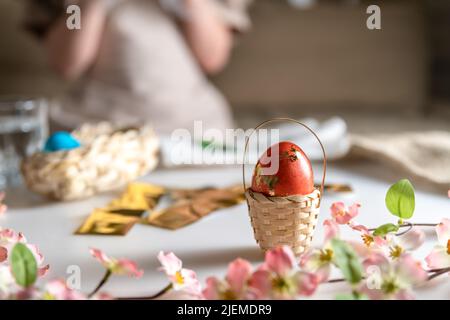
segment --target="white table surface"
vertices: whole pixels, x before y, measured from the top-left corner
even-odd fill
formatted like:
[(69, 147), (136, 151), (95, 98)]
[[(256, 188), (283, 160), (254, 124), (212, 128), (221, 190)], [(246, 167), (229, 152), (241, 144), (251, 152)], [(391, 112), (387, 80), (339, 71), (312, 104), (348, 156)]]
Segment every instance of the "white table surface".
[[(51, 268), (46, 278), (66, 277), (66, 270), (69, 265), (78, 265), (81, 269), (81, 290), (88, 292), (96, 285), (103, 274), (103, 269), (89, 254), (88, 247), (96, 247), (115, 257), (126, 257), (135, 260), (146, 272), (140, 280), (124, 277), (115, 277), (104, 287), (105, 291), (117, 296), (132, 296), (153, 294), (167, 284), (164, 274), (156, 270), (159, 265), (155, 255), (161, 250), (172, 251), (182, 259), (185, 267), (194, 269), (203, 283), (208, 275), (224, 275), (228, 262), (238, 257), (246, 258), (256, 265), (264, 259), (254, 240), (245, 204), (218, 211), (191, 225), (176, 231), (171, 231), (143, 225), (135, 225), (126, 236), (105, 236), (73, 235), (74, 231), (83, 221), (94, 207), (103, 207), (115, 194), (104, 194), (86, 200), (65, 203), (49, 202), (21, 188), (7, 194), (10, 210), (0, 218), (0, 225), (24, 232), (30, 243), (38, 244)], [(390, 216), (384, 204), (384, 196), (389, 185), (401, 177), (394, 171), (372, 164), (329, 165), (327, 182), (346, 183), (353, 185), (355, 192), (348, 194), (326, 194), (323, 201), (320, 219), (314, 240), (315, 246), (322, 242), (322, 221), (329, 216), (329, 208), (332, 202), (341, 200), (349, 204), (357, 200), (362, 204), (361, 213), (357, 220), (368, 226), (377, 226), (383, 223), (396, 221), (395, 217)], [(181, 187), (224, 186), (241, 182), (241, 172), (238, 167), (224, 167), (165, 170), (155, 171), (143, 179), (157, 184)], [(416, 212), (412, 222), (438, 222), (441, 217), (450, 217), (450, 202), (445, 193), (433, 193), (422, 191), (416, 191)], [(415, 292), (418, 299), (450, 299), (450, 278), (446, 275), (432, 281)], [(333, 299), (337, 293), (347, 292), (345, 284), (327, 284), (322, 286), (313, 298), (322, 299)], [(433, 228), (428, 228), (427, 242), (417, 253), (417, 257), (423, 258), (431, 249), (436, 240)], [(356, 236), (344, 226), (342, 235), (346, 238)], [(337, 272), (333, 277), (340, 276)]]

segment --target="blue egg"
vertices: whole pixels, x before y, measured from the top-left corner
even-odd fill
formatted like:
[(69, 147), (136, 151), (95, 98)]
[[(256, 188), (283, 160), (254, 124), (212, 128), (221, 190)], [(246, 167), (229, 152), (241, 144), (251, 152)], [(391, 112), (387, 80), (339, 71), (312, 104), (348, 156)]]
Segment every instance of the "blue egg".
[(81, 144), (68, 132), (63, 131), (59, 131), (54, 133), (47, 139), (44, 149), (45, 152), (51, 152), (63, 150), (69, 150), (77, 148), (81, 146)]

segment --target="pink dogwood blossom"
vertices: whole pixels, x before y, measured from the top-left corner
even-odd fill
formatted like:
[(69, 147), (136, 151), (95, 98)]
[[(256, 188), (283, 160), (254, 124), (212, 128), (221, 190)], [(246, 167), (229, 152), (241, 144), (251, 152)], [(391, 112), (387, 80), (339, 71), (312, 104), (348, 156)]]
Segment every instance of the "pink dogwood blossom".
[(438, 244), (435, 246), (431, 252), (425, 259), (429, 268), (446, 268), (450, 267), (450, 219), (444, 218), (436, 227), (436, 232), (438, 240)]
[(361, 291), (366, 294), (369, 298), (378, 300), (381, 299), (413, 299), (412, 292), (413, 287), (424, 282), (427, 278), (427, 274), (418, 261), (414, 260), (410, 254), (403, 254), (397, 259), (391, 261), (381, 253), (375, 252), (365, 259), (363, 263), (365, 269), (368, 274), (366, 282), (362, 286)]
[(0, 263), (4, 262), (6, 263), (10, 252), (17, 243), (22, 243), (26, 245), (28, 249), (32, 252), (36, 260), (38, 267), (38, 276), (42, 277), (46, 275), (46, 274), (49, 269), (49, 265), (44, 265), (44, 258), (39, 249), (36, 245), (27, 243), (27, 241), (23, 234), (15, 231), (11, 229), (0, 229)]
[(333, 203), (330, 209), (331, 211), (331, 215), (335, 220), (338, 224), (347, 224), (354, 218), (358, 215), (359, 211), (358, 212), (360, 205), (359, 203), (355, 203), (349, 207), (347, 209), (343, 202), (337, 202)]
[(225, 300), (232, 300), (249, 299), (254, 296), (252, 292), (248, 287), (248, 283), (252, 274), (252, 265), (246, 260), (239, 258), (229, 264), (227, 274), (225, 279), (221, 280), (215, 277), (209, 277), (206, 281), (206, 287), (203, 291), (204, 298), (210, 300), (216, 300), (220, 299)]
[(293, 299), (299, 296), (309, 296), (314, 293), (319, 283), (318, 277), (314, 274), (308, 272), (297, 270), (293, 251), (287, 246), (283, 246), (267, 251), (264, 264), (253, 274), (250, 280), (250, 286), (254, 291), (258, 299)]
[(424, 243), (425, 239), (425, 233), (419, 228), (414, 227), (403, 235), (397, 236), (390, 234), (386, 236), (386, 240), (387, 244), (384, 248), (388, 250), (387, 254), (393, 259), (398, 259), (402, 254), (413, 251), (417, 249)]
[(328, 280), (333, 262), (333, 257), (334, 253), (330, 244), (330, 240), (339, 236), (339, 228), (336, 222), (332, 220), (326, 219), (323, 224), (324, 228), (324, 243), (322, 249), (317, 249), (313, 248), (308, 250), (305, 254), (303, 254), (300, 260), (300, 265), (302, 269), (308, 272), (314, 273), (316, 277), (318, 282), (324, 282)]
[(79, 292), (68, 287), (66, 283), (63, 279), (57, 279), (49, 282), (44, 286), (43, 292), (41, 298), (45, 300), (85, 300), (86, 296)]
[(137, 265), (134, 261), (127, 259), (116, 259), (108, 256), (100, 250), (95, 248), (90, 248), (91, 255), (107, 269), (113, 274), (120, 275), (125, 275), (134, 277), (138, 278), (143, 275), (143, 270), (139, 269)]
[(172, 251), (166, 254), (161, 250), (158, 255), (158, 259), (162, 266), (160, 270), (165, 272), (171, 282), (173, 290), (182, 290), (190, 293), (194, 295), (201, 295), (201, 288), (195, 272), (189, 269), (182, 268), (182, 262)]
[(349, 225), (352, 229), (361, 233), (361, 237), (363, 242), (366, 246), (366, 247), (374, 250), (381, 249), (388, 244), (387, 240), (384, 237), (378, 236), (373, 235), (366, 226), (362, 225), (355, 225), (351, 223)]

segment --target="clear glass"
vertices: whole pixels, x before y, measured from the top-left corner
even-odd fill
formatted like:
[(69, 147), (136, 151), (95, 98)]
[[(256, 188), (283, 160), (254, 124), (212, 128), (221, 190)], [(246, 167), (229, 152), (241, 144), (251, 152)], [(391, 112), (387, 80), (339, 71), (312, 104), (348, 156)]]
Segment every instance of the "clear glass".
[(49, 103), (46, 99), (40, 98), (4, 98), (0, 97), (0, 190), (19, 184), (21, 180), (20, 175), (20, 163), (23, 158), (32, 154), (42, 148), (48, 135), (48, 109)]

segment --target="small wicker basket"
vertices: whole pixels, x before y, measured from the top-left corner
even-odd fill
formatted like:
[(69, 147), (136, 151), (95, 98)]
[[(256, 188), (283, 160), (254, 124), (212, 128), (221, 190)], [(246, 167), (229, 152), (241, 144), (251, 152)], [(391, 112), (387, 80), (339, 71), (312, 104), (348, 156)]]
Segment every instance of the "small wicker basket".
[(42, 195), (58, 200), (70, 200), (84, 198), (100, 192), (111, 190), (122, 186), (156, 167), (158, 160), (159, 141), (151, 127), (146, 125), (138, 128), (132, 127), (124, 128), (103, 122), (96, 124), (86, 124), (71, 133), (83, 145), (76, 149), (53, 152), (38, 152), (23, 160), (21, 169), (25, 182), (30, 190)]
[[(292, 248), (294, 254), (299, 255), (303, 253), (309, 248), (317, 222), (326, 174), (326, 156), (324, 148), (318, 136), (307, 126), (299, 121), (287, 118), (275, 118), (264, 122), (255, 127), (250, 135), (247, 137), (244, 151), (243, 172), (243, 183), (251, 222), (255, 239), (263, 251), (282, 245), (287, 245)], [(246, 187), (245, 176), (245, 164), (248, 145), (251, 135), (263, 126), (276, 121), (284, 121), (293, 122), (302, 126), (312, 133), (319, 143), (323, 153), (323, 174), (320, 188), (315, 188), (311, 194), (305, 195), (296, 195), (284, 197), (270, 197), (261, 193), (255, 192)]]

